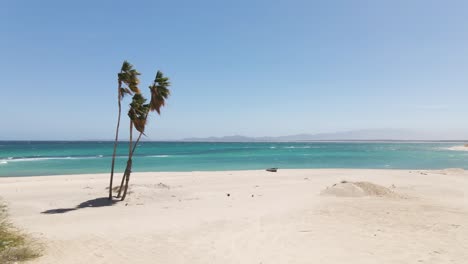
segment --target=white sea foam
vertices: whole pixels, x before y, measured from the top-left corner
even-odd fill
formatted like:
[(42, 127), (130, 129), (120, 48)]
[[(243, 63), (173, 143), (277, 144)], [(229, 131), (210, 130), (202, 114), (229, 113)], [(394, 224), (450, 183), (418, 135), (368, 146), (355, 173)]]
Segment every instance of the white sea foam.
[(443, 148), (446, 150), (459, 151), (468, 151), (468, 147), (467, 147), (463, 145), (461, 146), (455, 146), (447, 148)]
[(8, 162), (6, 161), (0, 161), (0, 165), (3, 164), (8, 164)]
[(67, 156), (69, 157), (45, 157), (25, 158), (19, 158), (15, 159), (11, 157), (10, 157), (6, 159), (0, 159), (0, 163), (6, 164), (3, 162), (28, 162), (37, 161), (56, 160), (74, 160), (89, 159), (93, 159), (97, 157), (73, 157)]
[(145, 157), (156, 157), (161, 158), (170, 157), (170, 155), (150, 155)]
[[(288, 146), (283, 148), (287, 149), (308, 149), (313, 147), (310, 146)], [(315, 147), (313, 148), (317, 148), (319, 147)]]

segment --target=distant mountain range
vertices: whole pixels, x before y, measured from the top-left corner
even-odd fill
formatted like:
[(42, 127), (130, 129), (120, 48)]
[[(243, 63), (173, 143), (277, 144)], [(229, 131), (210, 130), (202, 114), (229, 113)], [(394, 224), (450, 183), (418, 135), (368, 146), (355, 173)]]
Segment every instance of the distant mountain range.
[[(238, 135), (218, 137), (192, 138), (188, 138), (182, 139), (182, 141), (195, 142), (283, 142), (318, 141), (395, 141), (402, 141), (409, 140), (407, 141), (442, 140), (449, 140), (444, 138), (431, 135), (412, 131), (400, 130), (378, 129), (374, 130), (360, 130), (330, 133), (308, 134), (301, 134), (284, 136), (270, 137), (250, 137)], [(463, 141), (461, 140), (450, 140), (451, 141)]]

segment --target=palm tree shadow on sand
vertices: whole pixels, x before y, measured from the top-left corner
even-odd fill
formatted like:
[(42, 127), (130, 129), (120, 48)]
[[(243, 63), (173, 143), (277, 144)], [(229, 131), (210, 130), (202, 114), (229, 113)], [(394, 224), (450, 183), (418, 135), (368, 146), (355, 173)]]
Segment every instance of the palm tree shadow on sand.
[(62, 208), (52, 209), (41, 212), (41, 214), (59, 214), (66, 213), (72, 211), (74, 211), (80, 209), (92, 207), (102, 207), (111, 206), (118, 202), (114, 200), (109, 200), (108, 197), (102, 197), (100, 198), (92, 199), (81, 203), (76, 206), (77, 207), (69, 208)]

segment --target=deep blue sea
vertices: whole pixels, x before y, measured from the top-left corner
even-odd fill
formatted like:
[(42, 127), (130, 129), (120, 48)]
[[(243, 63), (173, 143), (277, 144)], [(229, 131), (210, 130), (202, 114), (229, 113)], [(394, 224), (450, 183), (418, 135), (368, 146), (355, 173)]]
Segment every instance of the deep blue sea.
[[(391, 169), (417, 169), (468, 168), (468, 152), (448, 150), (453, 146), (461, 145), (464, 143), (395, 143), (330, 142), (284, 143), (218, 143), (166, 142), (141, 142), (136, 152), (134, 159), (134, 171), (199, 171), (264, 169), (269, 167), (288, 168), (368, 168)], [(68, 142), (0, 141), (0, 177), (9, 176), (23, 176), (69, 174), (102, 173), (110, 171), (113, 142)], [(127, 143), (120, 143), (116, 163), (117, 171), (123, 171), (127, 157)]]

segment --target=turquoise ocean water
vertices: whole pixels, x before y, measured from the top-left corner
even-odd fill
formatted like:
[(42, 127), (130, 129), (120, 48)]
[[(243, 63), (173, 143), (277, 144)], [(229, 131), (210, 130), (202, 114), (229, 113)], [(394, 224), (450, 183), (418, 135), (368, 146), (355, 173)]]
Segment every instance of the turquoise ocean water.
[[(373, 143), (346, 142), (276, 143), (202, 143), (180, 142), (142, 142), (138, 148), (134, 160), (134, 171), (202, 171), (264, 169), (269, 167), (290, 168), (369, 168), (392, 169), (417, 169), (468, 168), (468, 152), (447, 150), (452, 146), (460, 145), (464, 143)], [(26, 142), (0, 141), (0, 176), (20, 176), (99, 173), (109, 172), (113, 147), (113, 142)], [(126, 143), (120, 143), (116, 162), (117, 171), (123, 171), (126, 161), (127, 147)]]

